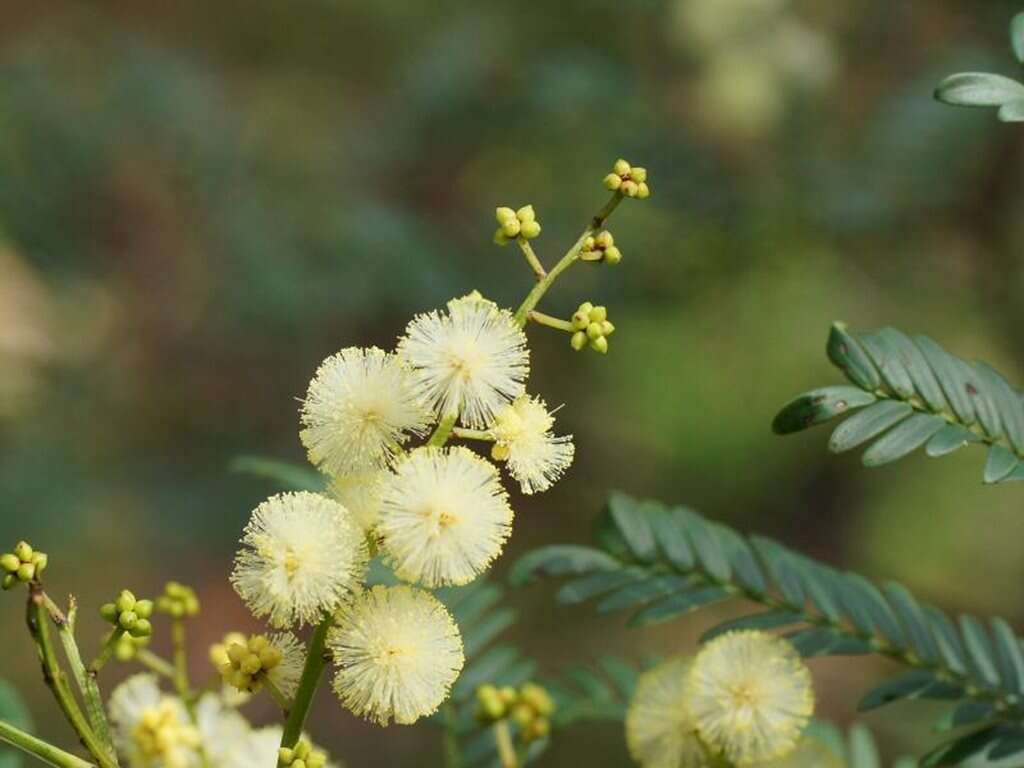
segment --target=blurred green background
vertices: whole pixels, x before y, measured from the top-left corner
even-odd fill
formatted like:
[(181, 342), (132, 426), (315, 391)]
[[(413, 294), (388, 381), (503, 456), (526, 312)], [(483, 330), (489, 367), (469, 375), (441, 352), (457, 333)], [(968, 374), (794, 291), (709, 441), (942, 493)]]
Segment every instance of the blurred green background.
[[(930, 92), (943, 74), (975, 68), (1015, 74), (1005, 30), (1019, 4), (997, 0), (604, 0), (356, 3), (339, 0), (80, 4), (55, 0), (0, 5), (0, 543), (27, 537), (51, 554), (51, 587), (94, 607), (126, 586), (152, 595), (170, 576), (199, 586), (206, 609), (205, 635), (193, 635), (195, 672), (206, 671), (204, 648), (225, 630), (252, 625), (226, 581), (239, 530), (271, 484), (228, 471), (231, 458), (249, 452), (302, 462), (296, 404), (320, 359), (352, 343), (390, 346), (410, 316), (475, 288), (507, 305), (519, 302), (532, 280), (517, 251), (492, 246), (493, 206), (534, 203), (545, 229), (535, 246), (550, 263), (607, 197), (599, 182), (617, 156), (649, 168), (653, 198), (623, 206), (611, 226), (626, 256), (618, 268), (579, 266), (546, 298), (543, 309), (566, 317), (584, 298), (607, 304), (618, 330), (609, 355), (571, 354), (564, 336), (534, 328), (532, 389), (564, 407), (559, 423), (577, 436), (578, 459), (568, 478), (545, 496), (516, 499), (517, 528), (500, 572), (532, 545), (583, 540), (608, 488), (685, 503), (739, 527), (773, 535), (832, 563), (896, 579), (949, 610), (999, 612), (1024, 627), (1021, 488), (980, 486), (981, 451), (864, 472), (855, 456), (827, 456), (827, 429), (784, 441), (767, 428), (777, 407), (800, 391), (839, 379), (822, 352), (830, 321), (844, 318), (856, 329), (889, 324), (934, 336), (955, 354), (985, 358), (1020, 382), (1024, 357), (1021, 249), (1024, 245), (1024, 134), (986, 114), (934, 104)], [(556, 613), (547, 587), (516, 595), (526, 617), (513, 635), (554, 674), (566, 662), (612, 652), (635, 658), (689, 647), (713, 617), (701, 614), (656, 630), (633, 633), (586, 607)], [(441, 750), (432, 727), (379, 729), (352, 719), (324, 695), (312, 731), (351, 766), (432, 764)], [(28, 693), (41, 732), (67, 741), (20, 629), (20, 600), (0, 599), (2, 674)], [(858, 659), (815, 662), (823, 713), (844, 723), (883, 662)], [(596, 725), (558, 736), (546, 765), (621, 766), (628, 761), (620, 732)], [(923, 704), (869, 717), (890, 756), (928, 744)], [(82, 623), (85, 637), (100, 636), (92, 616)]]

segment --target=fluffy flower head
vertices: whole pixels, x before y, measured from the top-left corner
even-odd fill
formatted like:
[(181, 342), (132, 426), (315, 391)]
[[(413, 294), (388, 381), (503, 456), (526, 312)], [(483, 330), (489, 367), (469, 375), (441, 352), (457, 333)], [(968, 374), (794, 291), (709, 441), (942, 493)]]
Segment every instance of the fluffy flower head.
[(783, 757), (794, 750), (813, 712), (814, 698), (810, 673), (791, 644), (783, 638), (757, 631), (739, 631), (725, 634), (708, 643), (695, 659), (689, 681), (689, 706), (701, 739), (714, 753), (719, 753), (736, 766), (748, 766)]
[(133, 768), (198, 768), (201, 763), (201, 734), (191, 723), (186, 708), (180, 699), (164, 694), (160, 689), (154, 675), (140, 674), (130, 678), (115, 689), (109, 705), (117, 749)]
[(398, 347), (399, 354), (412, 366), (416, 392), (441, 416), (459, 412), (463, 424), (476, 428), (489, 427), (498, 409), (523, 393), (529, 370), (529, 353), (524, 332), (514, 321), (512, 314), (476, 294), (449, 301), (447, 313), (432, 312), (418, 316), (409, 325)]
[(224, 642), (212, 646), (210, 651), (211, 661), (221, 674), (224, 684), (244, 693), (254, 693), (260, 690), (267, 681), (286, 697), (291, 698), (297, 689), (305, 661), (305, 648), (293, 633), (276, 633), (268, 637), (261, 634), (248, 637), (239, 633), (232, 633), (225, 637)]
[(707, 768), (710, 764), (707, 753), (697, 736), (695, 724), (687, 706), (687, 686), (693, 661), (688, 657), (674, 657), (645, 672), (640, 678), (626, 715), (626, 738), (630, 755), (645, 768)]
[(406, 586), (390, 587), (376, 586), (341, 606), (336, 627), (328, 641), (338, 668), (333, 687), (344, 705), (356, 714), (386, 726), (392, 718), (398, 724), (409, 724), (436, 711), (461, 671), (464, 661), (462, 640), (457, 626), (446, 608), (429, 593)]
[(410, 434), (423, 434), (431, 417), (414, 392), (409, 369), (394, 355), (375, 348), (350, 347), (332, 356), (321, 364), (310, 384), (301, 412), (302, 429), (300, 436), (312, 463), (331, 475), (342, 475), (386, 466)]
[(492, 455), (497, 459), (506, 460), (511, 475), (519, 481), (523, 493), (528, 494), (545, 491), (557, 481), (571, 464), (574, 456), (574, 447), (571, 436), (554, 436), (551, 431), (555, 418), (541, 399), (523, 395), (499, 411), (492, 429), (496, 442)]
[(447, 585), (463, 585), (475, 579), (499, 554), (511, 531), (513, 513), (494, 465), (461, 446), (445, 449), (424, 447), (413, 451), (395, 467), (394, 473), (384, 484), (380, 516), (377, 529), (385, 559), (401, 580), (420, 583), (430, 588)]
[(280, 628), (295, 623), (315, 623), (327, 612), (333, 611), (345, 595), (358, 585), (365, 572), (369, 552), (362, 530), (345, 508), (333, 501), (315, 493), (301, 492), (280, 494), (270, 498), (255, 510), (245, 530), (231, 579), (236, 590), (256, 617), (268, 617), (271, 624)]
[(366, 533), (372, 533), (376, 526), (380, 511), (383, 482), (390, 474), (385, 470), (373, 470), (353, 475), (335, 477), (330, 487), (330, 495), (348, 510)]

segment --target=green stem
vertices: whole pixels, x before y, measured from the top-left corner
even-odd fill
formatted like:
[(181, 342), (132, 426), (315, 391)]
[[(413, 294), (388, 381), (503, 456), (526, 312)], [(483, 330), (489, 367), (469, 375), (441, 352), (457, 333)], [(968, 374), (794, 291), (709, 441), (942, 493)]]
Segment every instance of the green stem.
[(571, 322), (542, 313), (536, 310), (531, 310), (528, 314), (528, 320), (531, 320), (539, 324), (559, 330), (574, 333), (578, 330)]
[[(292, 707), (287, 716), (281, 743), (282, 748), (293, 749), (300, 739), (312, 701), (327, 663), (326, 644), (328, 634), (333, 625), (333, 618), (327, 615), (315, 630), (311, 639), (305, 665)], [(284, 764), (279, 761), (278, 768), (283, 768)]]
[(546, 276), (546, 271), (527, 239), (520, 237), (516, 240), (528, 263), (539, 280), (543, 280)]
[(176, 671), (174, 667), (171, 663), (151, 652), (145, 649), (139, 649), (136, 654), (136, 659), (142, 666), (159, 675), (173, 681), (176, 675)]
[(30, 588), (27, 613), (27, 620), (30, 632), (36, 644), (43, 671), (44, 679), (69, 723), (79, 737), (82, 743), (98, 763), (99, 768), (119, 768), (116, 758), (108, 752), (91, 727), (82, 712), (70, 688), (66, 675), (60, 667), (49, 626), (50, 615), (45, 603), (45, 594), (40, 584), (33, 584)]
[(455, 414), (449, 414), (441, 418), (434, 432), (425, 444), (430, 447), (443, 447), (447, 442), (452, 433), (459, 415)]
[(443, 706), (444, 718), (444, 768), (462, 768), (462, 757), (456, 729), (457, 721), (457, 715), (454, 707), (450, 701)]
[(35, 757), (42, 762), (57, 768), (95, 768), (94, 764), (82, 759), (19, 729), (10, 724), (0, 720), (0, 741), (5, 743)]
[(175, 619), (172, 624), (172, 637), (174, 676), (173, 681), (177, 691), (191, 713), (194, 711), (194, 698), (192, 694), (188, 671), (186, 633), (185, 624), (182, 619)]
[(108, 636), (95, 660), (90, 664), (89, 673), (94, 676), (98, 674), (109, 661), (112, 657), (123, 631), (115, 628)]
[(91, 725), (97, 736), (106, 747), (109, 753), (114, 754), (114, 748), (100, 690), (96, 678), (95, 672), (86, 669), (74, 636), (74, 618), (78, 610), (72, 597), (67, 618), (44, 591), (42, 595), (46, 607), (57, 629), (69, 666), (85, 705), (86, 714)]
[(493, 727), (499, 757), (502, 768), (519, 768), (519, 763), (515, 748), (511, 738), (511, 734), (507, 720), (499, 720)]
[(262, 682), (266, 691), (280, 708), (283, 713), (287, 714), (292, 708), (292, 703), (269, 678), (264, 678)]
[(560, 261), (537, 283), (517, 310), (515, 314), (515, 321), (521, 327), (525, 326), (530, 312), (535, 308), (551, 286), (564, 271), (579, 259), (579, 255), (584, 241), (602, 227), (623, 199), (623, 195), (619, 192), (615, 192), (609, 201), (593, 218), (575, 243), (566, 253)]
[(473, 440), (491, 442), (495, 441), (494, 435), (488, 430), (479, 430), (455, 427), (451, 433), (454, 437), (467, 440)]

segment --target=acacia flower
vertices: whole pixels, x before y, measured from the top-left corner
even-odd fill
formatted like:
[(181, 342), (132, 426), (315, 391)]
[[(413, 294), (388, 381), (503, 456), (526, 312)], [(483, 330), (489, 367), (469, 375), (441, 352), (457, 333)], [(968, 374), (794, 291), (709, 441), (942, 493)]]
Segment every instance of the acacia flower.
[(625, 723), (627, 745), (631, 756), (645, 768), (706, 768), (709, 764), (708, 754), (697, 736), (695, 723), (687, 706), (687, 687), (693, 662), (692, 658), (679, 656), (669, 659), (641, 675), (627, 711)]
[(696, 657), (690, 676), (688, 695), (689, 705), (701, 739), (713, 752), (721, 754), (736, 766), (747, 766), (783, 757), (794, 750), (813, 712), (814, 698), (810, 673), (791, 644), (783, 638), (757, 631), (728, 632), (708, 643)]
[(571, 435), (555, 436), (550, 432), (555, 419), (542, 399), (523, 395), (498, 412), (492, 432), (497, 440), (491, 455), (498, 460), (505, 460), (512, 476), (519, 481), (523, 493), (530, 494), (547, 490), (561, 477), (573, 461), (575, 451)]
[(161, 691), (154, 675), (140, 674), (129, 678), (114, 690), (109, 703), (110, 716), (114, 729), (115, 742), (118, 750), (133, 768), (198, 768), (201, 764), (201, 736), (199, 730), (191, 724), (188, 713), (182, 701)]
[(430, 420), (430, 415), (413, 390), (410, 371), (396, 356), (379, 349), (349, 347), (326, 359), (320, 366), (311, 382), (301, 410), (302, 429), (300, 437), (312, 463), (331, 475), (341, 475), (386, 466), (409, 436), (423, 434)]
[(318, 494), (300, 492), (279, 494), (262, 503), (254, 512), (245, 530), (231, 579), (233, 586), (256, 617), (268, 617), (271, 624), (280, 628), (296, 623), (317, 623), (326, 612), (333, 611), (344, 596), (358, 585), (364, 575), (368, 560), (367, 544), (361, 529), (347, 510), (337, 503)]
[(329, 646), (338, 669), (333, 688), (344, 705), (356, 714), (385, 726), (393, 719), (398, 724), (409, 724), (436, 711), (446, 697), (464, 664), (463, 646), (459, 629), (446, 608), (432, 594), (407, 586), (388, 587), (376, 586), (343, 604), (337, 613), (337, 625), (329, 637)]
[(412, 366), (416, 392), (442, 417), (458, 413), (464, 425), (475, 428), (488, 428), (499, 408), (523, 393), (529, 370), (529, 354), (525, 334), (515, 322), (512, 314), (476, 293), (449, 302), (447, 313), (431, 312), (417, 316), (408, 326), (397, 351)]
[(236, 710), (226, 705), (220, 697), (208, 692), (200, 698), (195, 707), (195, 723), (201, 738), (203, 753), (206, 758), (204, 765), (219, 768), (232, 764), (234, 755), (239, 745), (247, 739), (251, 731), (251, 727), (247, 720)]
[(245, 693), (254, 693), (259, 691), (267, 681), (284, 697), (291, 698), (297, 689), (305, 661), (305, 648), (294, 634), (287, 632), (268, 636), (258, 635), (247, 637), (237, 632), (226, 636), (224, 642), (211, 647), (211, 659), (220, 673), (225, 684)]
[(373, 533), (380, 513), (383, 482), (390, 474), (385, 470), (372, 470), (352, 475), (334, 477), (330, 487), (330, 495), (348, 510), (366, 533)]
[(441, 448), (423, 447), (414, 450), (396, 466), (393, 475), (385, 481), (377, 530), (385, 560), (401, 580), (420, 583), (428, 588), (469, 583), (485, 570), (500, 553), (511, 532), (513, 513), (495, 466), (464, 447)]

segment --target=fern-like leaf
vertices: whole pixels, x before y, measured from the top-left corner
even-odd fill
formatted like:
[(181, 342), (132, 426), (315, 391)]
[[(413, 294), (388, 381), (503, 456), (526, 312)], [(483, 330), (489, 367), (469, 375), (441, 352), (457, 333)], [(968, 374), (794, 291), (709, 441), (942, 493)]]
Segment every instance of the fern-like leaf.
[(969, 748), (1009, 756), (1024, 725), (1024, 660), (1020, 638), (999, 618), (987, 624), (967, 615), (955, 623), (936, 607), (921, 602), (898, 583), (877, 586), (861, 576), (829, 567), (762, 537), (747, 538), (684, 507), (669, 508), (616, 493), (598, 523), (595, 547), (546, 547), (527, 554), (511, 569), (510, 580), (520, 586), (540, 575), (568, 578), (556, 596), (562, 603), (596, 602), (599, 611), (631, 611), (630, 625), (636, 626), (676, 619), (703, 606), (737, 598), (759, 605), (756, 611), (710, 628), (704, 639), (741, 627), (782, 631), (803, 656), (874, 654), (889, 657), (908, 670), (874, 688), (862, 699), (861, 710), (872, 710), (900, 700), (925, 699), (954, 702), (956, 706), (948, 721), (955, 729), (978, 728), (965, 736), (955, 734), (951, 742), (927, 757), (929, 765), (949, 765)]
[(795, 398), (778, 413), (772, 424), (775, 433), (788, 434), (849, 414), (833, 431), (828, 448), (837, 453), (868, 445), (861, 459), (866, 466), (878, 466), (895, 461), (923, 446), (928, 456), (943, 456), (974, 442), (984, 444), (990, 449), (983, 473), (986, 484), (1024, 479), (1024, 400), (1021, 393), (994, 369), (981, 362), (969, 363), (951, 354), (926, 336), (909, 337), (892, 327), (869, 333), (851, 333), (840, 322), (833, 326), (827, 345), (828, 356), (855, 386), (836, 386), (813, 390)]

